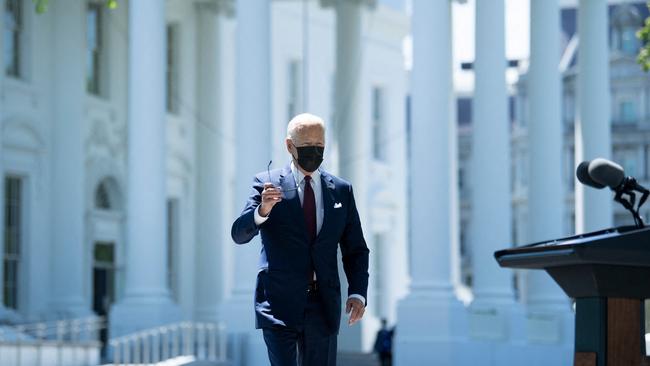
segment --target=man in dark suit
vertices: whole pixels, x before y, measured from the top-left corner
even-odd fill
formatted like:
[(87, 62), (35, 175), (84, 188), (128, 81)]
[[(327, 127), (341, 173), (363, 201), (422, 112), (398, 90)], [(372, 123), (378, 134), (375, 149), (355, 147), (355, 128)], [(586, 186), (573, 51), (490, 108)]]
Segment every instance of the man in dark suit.
[(348, 324), (352, 325), (362, 318), (365, 310), (368, 282), (368, 249), (364, 239), (351, 185), (347, 182), (320, 169), (325, 145), (325, 128), (322, 118), (309, 114), (301, 114), (289, 121), (286, 146), (292, 158), (291, 163), (282, 169), (261, 172), (255, 176), (251, 194), (243, 211), (233, 224), (231, 234), (237, 244), (248, 243), (256, 234), (261, 233), (262, 244), (255, 296), (256, 327), (262, 329), (271, 365), (278, 366), (302, 365), (307, 366), (336, 365), (337, 336), (341, 317), (341, 293), (338, 272), (337, 249), (340, 243), (343, 266), (349, 285), (345, 311), (349, 316)]

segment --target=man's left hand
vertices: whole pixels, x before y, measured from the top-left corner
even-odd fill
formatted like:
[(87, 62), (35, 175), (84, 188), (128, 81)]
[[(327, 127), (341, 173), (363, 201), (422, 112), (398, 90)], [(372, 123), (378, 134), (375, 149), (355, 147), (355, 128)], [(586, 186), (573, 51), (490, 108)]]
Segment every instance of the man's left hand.
[(356, 298), (349, 298), (346, 303), (346, 314), (350, 314), (349, 318), (348, 325), (352, 325), (358, 321), (362, 318), (365, 312), (365, 307), (361, 300)]

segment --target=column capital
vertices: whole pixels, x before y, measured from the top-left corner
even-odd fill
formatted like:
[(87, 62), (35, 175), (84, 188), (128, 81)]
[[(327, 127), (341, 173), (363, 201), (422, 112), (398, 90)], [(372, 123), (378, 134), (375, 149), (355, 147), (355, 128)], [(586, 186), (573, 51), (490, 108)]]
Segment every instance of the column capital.
[(367, 6), (370, 10), (375, 8), (377, 4), (377, 0), (320, 0), (320, 2), (321, 6), (326, 8), (329, 7), (334, 7), (340, 3), (346, 3), (344, 2)]
[(234, 0), (197, 0), (195, 3), (196, 8), (201, 11), (209, 11), (213, 12), (217, 14), (222, 14), (228, 17), (233, 17), (235, 13), (235, 5)]

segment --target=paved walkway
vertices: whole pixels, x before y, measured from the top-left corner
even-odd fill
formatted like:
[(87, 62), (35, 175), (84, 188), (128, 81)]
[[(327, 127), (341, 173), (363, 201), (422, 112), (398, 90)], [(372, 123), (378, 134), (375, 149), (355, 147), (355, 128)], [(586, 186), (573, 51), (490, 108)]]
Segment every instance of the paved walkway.
[(337, 354), (337, 366), (379, 366), (379, 360), (375, 354), (355, 353), (343, 353), (341, 352)]

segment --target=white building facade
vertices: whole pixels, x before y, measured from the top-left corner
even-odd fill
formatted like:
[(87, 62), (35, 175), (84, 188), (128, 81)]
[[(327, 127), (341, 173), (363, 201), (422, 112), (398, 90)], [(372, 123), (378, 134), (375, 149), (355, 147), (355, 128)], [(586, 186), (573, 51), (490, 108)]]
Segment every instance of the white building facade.
[[(475, 61), (463, 65), (462, 76), (451, 95), (437, 59), (435, 69), (418, 70), (419, 60), (430, 66), (437, 57), (451, 57), (443, 40), (427, 50), (428, 34), (437, 33), (449, 37), (447, 19), (438, 18), (452, 9), (447, 5), (414, 1), (412, 100), (413, 118), (411, 136), (417, 136), (433, 120), (441, 136), (457, 128), (458, 146), (435, 164), (437, 176), (442, 169), (452, 176), (439, 178), (452, 197), (459, 194), (458, 217), (454, 217), (453, 198), (449, 201), (450, 225), (424, 227), (412, 221), (411, 232), (424, 234), (419, 241), (411, 241), (412, 255), (422, 257), (422, 264), (411, 268), (413, 279), (408, 297), (400, 304), (396, 356), (398, 364), (481, 365), (571, 365), (573, 356), (573, 312), (568, 298), (545, 272), (537, 271), (511, 271), (498, 268), (492, 254), (495, 250), (615, 226), (632, 224), (631, 216), (621, 207), (613, 207), (611, 192), (582, 187), (575, 177), (577, 163), (601, 156), (623, 164), (627, 173), (647, 183), (648, 162), (647, 107), (648, 77), (634, 60), (639, 46), (635, 33), (649, 13), (644, 2), (604, 1), (530, 1), (530, 56), (520, 60), (507, 60), (503, 48), (503, 2), (475, 0), (461, 6), (475, 7)], [(417, 155), (429, 158), (442, 155), (435, 147), (414, 142), (411, 151), (428, 151)], [(438, 104), (436, 112), (418, 104), (418, 100), (452, 99), (451, 108)], [(441, 205), (435, 196), (412, 205), (427, 207)], [(422, 84), (423, 74), (445, 82)], [(420, 181), (425, 173), (412, 170), (411, 181)], [(460, 247), (460, 263), (454, 261), (456, 247)], [(422, 166), (425, 162), (412, 159), (411, 166)], [(428, 54), (418, 56), (418, 48), (425, 48)], [(459, 235), (454, 237), (454, 222), (459, 226)], [(459, 307), (458, 297), (470, 305)], [(452, 179), (457, 174), (457, 194)], [(449, 270), (442, 262), (453, 262)], [(460, 268), (460, 276), (455, 277), (455, 268)], [(424, 26), (436, 13), (436, 20)]]
[[(369, 304), (364, 320), (355, 327), (342, 326), (338, 348), (343, 352), (370, 352), (380, 317), (397, 326), (394, 352), (396, 365), (470, 365), (568, 364), (573, 354), (573, 314), (568, 300), (544, 273), (515, 274), (497, 266), (491, 253), (512, 243), (522, 243), (610, 226), (623, 220), (606, 192), (572, 191), (574, 162), (599, 156), (621, 160), (630, 172), (638, 167), (647, 179), (650, 155), (644, 132), (648, 84), (625, 52), (609, 57), (610, 36), (624, 52), (632, 10), (622, 13), (618, 32), (609, 33), (606, 0), (580, 0), (576, 33), (584, 34), (583, 41), (561, 45), (559, 0), (531, 0), (531, 51), (529, 72), (516, 87), (506, 82), (504, 1), (476, 0), (476, 52), (471, 125), (454, 105), (463, 92), (454, 87), (452, 55), (452, 1), (412, 0), (412, 18), (386, 0), (271, 0), (119, 0), (117, 9), (108, 9), (103, 1), (52, 0), (45, 14), (36, 14), (30, 1), (0, 0), (4, 72), (0, 76), (0, 153), (3, 256), (0, 273), (0, 319), (9, 323), (99, 315), (108, 316), (111, 337), (181, 320), (221, 322), (245, 343), (232, 359), (245, 366), (267, 363), (261, 332), (254, 330), (253, 295), (259, 241), (236, 247), (229, 238), (230, 225), (243, 206), (254, 173), (290, 162), (284, 147), (286, 124), (293, 115), (307, 110), (327, 120), (327, 144), (324, 168), (352, 182), (371, 254)], [(413, 53), (410, 79), (405, 69), (404, 40), (411, 32)], [(590, 56), (565, 61), (559, 50), (572, 48)], [(614, 113), (622, 122), (610, 130), (608, 117)], [(520, 111), (515, 124), (509, 116), (512, 109)], [(622, 86), (610, 95), (610, 84)], [(568, 120), (577, 132), (567, 133)], [(507, 101), (516, 91), (518, 103)]]
[[(284, 147), (286, 124), (293, 115), (306, 111), (325, 117), (328, 130), (325, 168), (353, 182), (368, 244), (372, 252), (369, 308), (363, 323), (353, 328), (344, 327), (339, 342), (341, 350), (370, 350), (380, 317), (395, 323), (397, 302), (407, 291), (406, 112), (407, 81), (402, 46), (410, 24), (405, 12), (374, 1), (296, 1), (160, 0), (119, 1), (115, 10), (98, 1), (51, 0), (46, 12), (38, 15), (30, 1), (4, 0), (2, 51), (5, 68), (1, 80), (2, 193), (4, 251), (1, 312), (8, 323), (98, 315), (109, 316), (111, 337), (180, 320), (224, 322), (231, 333), (245, 333), (250, 350), (264, 350), (260, 332), (254, 330), (252, 294), (259, 242), (236, 248), (229, 236), (230, 225), (244, 204), (252, 177), (272, 160), (274, 168), (290, 163)], [(347, 77), (336, 76), (346, 66)], [(351, 167), (339, 162), (354, 161)]]

